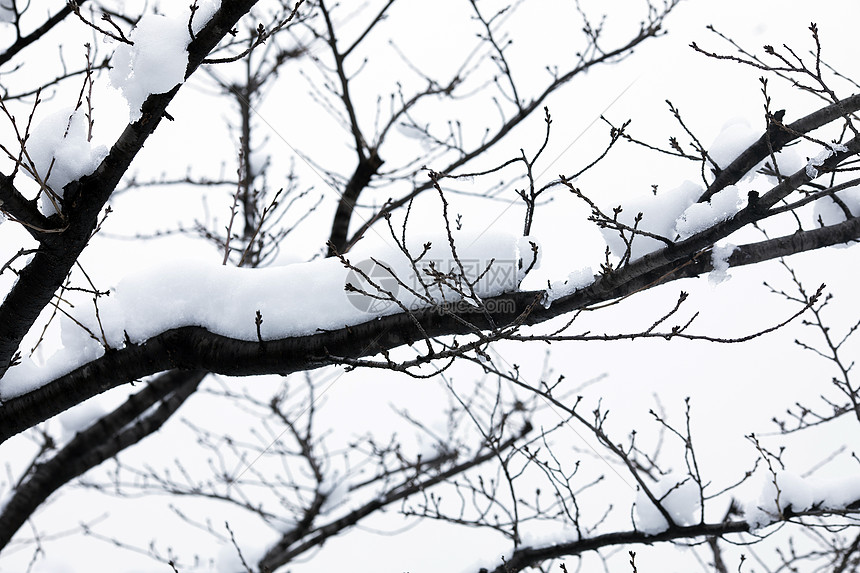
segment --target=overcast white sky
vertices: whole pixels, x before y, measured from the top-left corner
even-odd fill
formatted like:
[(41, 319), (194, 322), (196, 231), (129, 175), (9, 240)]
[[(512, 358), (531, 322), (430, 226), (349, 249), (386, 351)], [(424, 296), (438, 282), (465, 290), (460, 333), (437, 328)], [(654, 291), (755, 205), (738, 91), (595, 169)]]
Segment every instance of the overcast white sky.
[[(818, 23), (827, 62), (847, 75), (858, 75), (854, 34), (846, 23), (860, 18), (858, 3), (827, 0), (814, 3), (778, 0), (684, 0), (667, 22), (668, 35), (651, 41), (619, 65), (596, 70), (548, 99), (554, 122), (552, 138), (541, 167), (544, 181), (574, 170), (592, 158), (607, 130), (596, 119), (602, 112), (617, 124), (632, 118), (631, 134), (660, 143), (678, 132), (663, 100), (670, 98), (707, 145), (715, 139), (726, 123), (741, 118), (758, 127), (764, 124), (758, 72), (697, 56), (688, 46), (691, 41), (724, 52), (728, 46), (704, 28), (710, 24), (750, 49), (787, 43), (805, 52), (812, 44), (806, 27)], [(646, 441), (655, 439), (649, 409), (661, 403), (671, 420), (681, 423), (685, 397), (692, 396), (693, 425), (703, 473), (726, 486), (751, 466), (757, 454), (743, 436), (776, 430), (769, 420), (794, 403), (825, 393), (830, 376), (819, 362), (790, 343), (801, 334), (795, 328), (741, 345), (654, 341), (565, 347), (554, 354), (553, 369), (566, 375), (572, 387), (606, 374), (604, 380), (582, 391), (588, 408), (600, 404), (612, 412), (607, 426), (620, 439), (636, 428)], [(493, 533), (405, 521), (392, 511), (359, 530), (331, 541), (292, 571), (419, 572), (474, 570), (477, 562), (490, 567), (508, 546)], [(715, 288), (704, 279), (684, 281), (641, 295), (585, 321), (595, 332), (646, 328), (684, 289), (692, 293), (688, 314), (700, 309), (696, 331), (723, 336), (741, 336), (780, 320), (793, 311), (761, 286), (763, 279), (787, 286), (787, 276), (776, 263), (733, 271), (733, 279)], [(113, 501), (98, 493), (70, 488), (35, 520), (39, 529), (56, 532), (105, 516), (94, 529), (145, 546), (155, 537), (160, 548), (173, 547), (188, 561), (187, 547), (198, 547), (203, 560), (197, 571), (210, 571), (215, 554), (210, 536), (176, 524), (164, 498)], [(445, 406), (445, 390), (438, 381), (421, 382), (378, 373), (345, 375), (323, 373), (333, 381), (325, 395), (324, 423), (332, 426), (335, 444), (371, 431), (387, 433), (396, 423), (391, 403), (428, 418)], [(293, 72), (260, 106), (260, 131), (279, 174), (290, 159), (297, 159), (302, 176), (324, 194), (325, 184), (292, 153), (294, 148), (346, 173), (351, 164), (350, 139), (308, 101), (306, 84)], [(186, 88), (170, 109), (177, 122), (164, 122), (133, 167), (146, 179), (162, 172), (183, 174), (188, 163), (197, 174), (214, 169), (232, 153), (220, 119), (233, 110), (218, 109), (199, 80)], [(370, 54), (366, 82), (358, 84), (357, 97), (370, 101), (400, 78), (387, 77), (385, 42), (392, 37), (406, 51), (414, 49), (423, 66), (440, 66), (465, 49), (454, 33), (468, 25), (456, 0), (426, 10), (418, 3), (402, 2), (374, 40), (380, 52)], [(559, 194), (550, 208), (538, 213), (535, 234), (545, 247), (541, 270), (531, 280), (538, 286), (601, 260), (603, 247), (572, 198)], [(106, 233), (161, 229), (208, 215), (225, 221), (229, 203), (208, 202), (203, 216), (198, 196), (170, 189), (119, 198)], [(614, 201), (648, 193), (653, 183), (666, 191), (698, 176), (697, 167), (655, 160), (653, 155), (627, 150), (614, 168), (583, 177), (582, 188)], [(211, 248), (186, 241), (137, 244), (120, 239), (95, 242), (82, 259), (99, 284), (109, 286), (145, 263), (173, 256), (218, 257)], [(113, 548), (105, 541), (74, 536), (51, 542), (33, 571), (166, 571), (149, 558)], [(564, 62), (567, 39), (579, 29), (560, 19), (548, 3), (540, 9), (521, 7), (518, 13), (515, 62), (540, 78), (546, 57)], [(857, 316), (854, 247), (798, 256), (793, 262), (812, 287), (826, 281), (847, 320)], [(856, 430), (838, 422), (824, 432), (811, 431), (790, 440), (786, 460), (801, 474), (842, 445), (857, 448)], [(178, 457), (205, 465), (205, 454), (195, 450), (186, 431), (174, 424), (170, 436), (157, 436), (136, 448), (128, 458), (161, 466)], [(218, 526), (228, 517), (240, 543), (252, 550), (275, 535), (232, 511), (191, 502), (186, 506), (200, 521), (209, 518)], [(468, 200), (457, 200), (471, 228), (520, 229), (521, 207), (501, 201), (475, 210)], [(491, 160), (500, 161), (541, 144), (544, 126), (539, 114), (513, 135)], [(606, 498), (590, 500), (594, 510), (608, 503), (628, 509), (636, 494), (623, 478), (591, 459), (593, 473), (607, 473)], [(772, 81), (775, 109), (786, 108), (791, 121), (814, 110), (819, 102)], [(281, 260), (307, 260), (318, 253), (328, 232), (321, 216)], [(539, 377), (544, 349), (502, 346), (501, 361), (523, 365), (526, 377)], [(181, 415), (211, 425), (226, 416), (214, 398), (191, 399)], [(572, 430), (557, 443), (559, 455), (578, 456), (593, 440)], [(643, 571), (667, 570), (662, 549), (638, 548)], [(582, 2), (588, 11), (598, 5), (620, 22), (634, 1)], [(123, 114), (119, 97), (99, 88), (101, 119)], [(22, 571), (31, 556), (26, 550), (0, 558), (0, 571)], [(0, 250), (16, 249), (19, 231), (8, 223), (0, 227)], [(116, 135), (118, 121), (98, 119), (99, 135), (107, 143)], [(0, 454), (14, 465), (21, 444), (3, 444)], [(606, 524), (629, 529), (629, 510), (623, 509)], [(467, 368), (452, 375), (458, 383), (470, 384), (475, 372)], [(839, 459), (824, 471), (837, 476), (851, 466)], [(683, 571), (691, 555), (672, 553)], [(676, 448), (674, 470), (683, 471), (682, 451)], [(261, 380), (232, 381), (237, 386), (262, 384)], [(105, 408), (121, 397), (103, 398)], [(52, 59), (54, 47), (38, 53)], [(211, 151), (204, 142), (221, 142)], [(429, 219), (427, 231), (439, 224)]]

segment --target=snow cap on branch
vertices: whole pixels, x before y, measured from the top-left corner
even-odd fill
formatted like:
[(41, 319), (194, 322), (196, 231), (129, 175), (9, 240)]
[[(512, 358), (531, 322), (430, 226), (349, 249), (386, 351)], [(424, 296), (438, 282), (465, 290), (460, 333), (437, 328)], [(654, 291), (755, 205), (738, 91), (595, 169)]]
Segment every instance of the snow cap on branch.
[[(682, 526), (695, 524), (700, 520), (701, 504), (700, 489), (697, 483), (688, 476), (674, 476), (670, 474), (663, 477), (654, 485), (650, 487), (651, 492), (663, 508), (671, 517), (675, 525)], [(637, 530), (650, 535), (656, 534), (668, 529), (669, 525), (661, 512), (651, 501), (640, 487), (637, 492), (635, 503), (635, 522)]]
[(0, 380), (0, 401), (20, 395), (103, 355), (105, 345), (119, 349), (129, 341), (137, 344), (171, 329), (197, 325), (211, 332), (236, 339), (250, 341), (312, 335), (322, 330), (334, 330), (370, 321), (377, 317), (428, 308), (446, 303), (478, 308), (488, 298), (517, 290), (527, 271), (536, 266), (534, 240), (499, 232), (488, 231), (477, 236), (455, 231), (455, 255), (446, 236), (409, 242), (409, 257), (398, 247), (369, 251), (358, 248), (348, 254), (348, 268), (336, 257), (258, 270), (223, 266), (216, 261), (183, 260), (167, 261), (125, 277), (108, 297), (98, 298), (98, 318), (92, 307), (75, 309), (73, 318), (61, 317), (61, 347), (43, 366), (26, 357)]
[[(43, 119), (33, 130), (27, 141), (27, 154), (38, 177), (57, 197), (62, 198), (64, 187), (69, 183), (93, 172), (108, 153), (106, 146), (93, 146), (89, 136), (90, 129), (87, 116), (83, 111), (65, 108)], [(53, 203), (44, 190), (42, 194), (42, 210), (49, 216), (57, 213)]]
[[(188, 62), (187, 48), (192, 39), (189, 30), (190, 13), (185, 3), (180, 3), (184, 9), (168, 16), (151, 13), (145, 14), (131, 33), (133, 45), (120, 44), (113, 55), (110, 79), (112, 85), (121, 91), (129, 106), (131, 122), (141, 119), (141, 106), (149, 95), (165, 93), (184, 81)], [(196, 34), (210, 20), (220, 5), (220, 1), (214, 0), (195, 2), (197, 6), (190, 29)]]

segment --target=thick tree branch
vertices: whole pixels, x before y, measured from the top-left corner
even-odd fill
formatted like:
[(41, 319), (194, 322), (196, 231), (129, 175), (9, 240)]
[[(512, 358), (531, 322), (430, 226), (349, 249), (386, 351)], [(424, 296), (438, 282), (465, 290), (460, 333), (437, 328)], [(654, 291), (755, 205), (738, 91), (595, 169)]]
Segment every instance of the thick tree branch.
[(327, 256), (333, 256), (344, 253), (348, 250), (347, 239), (350, 221), (358, 198), (362, 190), (368, 186), (373, 176), (377, 173), (383, 162), (373, 149), (369, 157), (362, 157), (356, 169), (341, 195), (333, 221)]
[[(408, 314), (402, 313), (379, 318), (362, 324), (312, 335), (260, 342), (238, 340), (211, 333), (200, 327), (177, 328), (158, 335), (141, 344), (111, 351), (100, 358), (0, 406), (0, 442), (101, 392), (136, 379), (173, 368), (196, 369), (237, 376), (303, 371), (341, 363), (343, 359), (369, 356), (430, 337), (475, 333), (480, 330), (492, 331), (513, 324), (534, 325), (575, 310), (627, 296), (674, 280), (696, 276), (714, 270), (707, 249), (719, 238), (734, 230), (730, 220), (723, 224), (724, 229), (703, 234), (645, 256), (616, 271), (601, 277), (591, 285), (556, 301), (548, 308), (536, 303), (544, 296), (543, 290), (509, 293), (487, 300), (487, 307), (506, 310), (497, 312), (455, 310), (445, 313), (430, 309)], [(860, 239), (860, 218), (853, 218), (842, 223), (763, 242), (739, 246), (728, 261), (734, 266), (752, 264), (810, 250)]]
[[(70, 481), (160, 429), (195, 390), (207, 373), (200, 371), (171, 371), (160, 376), (149, 383), (146, 388), (128, 398), (125, 403), (78, 434), (48, 461), (36, 465), (30, 475), (14, 491), (0, 514), (0, 549), (6, 546), (18, 530), (34, 512), (51, 494)], [(153, 405), (162, 402), (153, 412), (145, 414)]]
[[(514, 551), (513, 555), (492, 571), (492, 573), (514, 573), (552, 559), (573, 556), (607, 547), (636, 544), (649, 544), (678, 540), (689, 541), (704, 537), (717, 537), (729, 534), (750, 532), (752, 528), (746, 521), (729, 521), (724, 523), (701, 524), (681, 527), (672, 527), (663, 532), (651, 535), (638, 531), (615, 532), (584, 539), (540, 547), (523, 547)], [(839, 515), (850, 513), (856, 513), (860, 500), (855, 500), (843, 509), (825, 510), (814, 508), (807, 511), (792, 511), (790, 507), (783, 511), (781, 522), (803, 517), (833, 514)], [(481, 572), (488, 573), (485, 568)]]
[[(550, 301), (553, 290), (512, 292), (485, 299), (463, 295), (478, 308), (451, 301), (440, 307), (417, 310), (401, 305), (402, 313), (385, 316), (363, 315), (366, 322), (352, 326), (326, 325), (333, 330), (318, 329), (312, 333), (265, 341), (260, 328), (263, 314), (257, 310), (257, 339), (247, 340), (213, 333), (200, 326), (180, 326), (143, 340), (125, 335), (125, 343), (108, 344), (104, 333), (105, 354), (97, 359), (79, 357), (79, 367), (70, 372), (44, 369), (26, 387), (28, 392), (0, 403), (0, 443), (26, 430), (45, 436), (39, 451), (2, 503), (0, 514), (0, 549), (4, 548), (55, 492), (87, 471), (162, 428), (210, 372), (238, 376), (303, 372), (327, 366), (376, 367), (421, 378), (442, 376), (448, 366), (464, 359), (499, 378), (498, 391), (493, 393), (482, 380), (469, 385), (469, 395), (446, 380), (447, 389), (455, 400), (449, 403), (446, 433), (403, 410), (401, 415), (429, 436), (441, 453), (429, 461), (403, 447), (409, 443), (392, 435), (389, 441), (381, 441), (375, 429), (360, 440), (332, 450), (325, 433), (312, 432), (311, 420), (319, 397), (331, 387), (328, 380), (307, 375), (308, 394), (294, 392), (286, 380), (268, 402), (249, 392), (243, 396), (226, 389), (218, 398), (247, 400), (251, 407), (246, 412), (260, 417), (265, 433), (253, 432), (254, 441), (237, 438), (224, 426), (211, 431), (190, 421), (201, 443), (210, 448), (216, 461), (209, 466), (215, 478), (198, 481), (178, 463), (186, 483), (149, 469), (130, 472), (146, 481), (116, 479), (115, 487), (122, 496), (130, 488), (225, 501), (264, 519), (281, 537), (258, 563), (246, 564), (241, 548), (228, 524), (230, 538), (247, 570), (271, 571), (310, 554), (331, 539), (365, 523), (365, 518), (387, 512), (395, 502), (403, 502), (402, 515), (497, 530), (513, 542), (499, 565), (499, 554), (486, 554), (494, 573), (509, 573), (527, 569), (557, 567), (560, 560), (590, 551), (605, 559), (628, 544), (648, 545), (665, 541), (681, 544), (713, 543), (716, 568), (723, 571), (726, 565), (718, 565), (717, 542), (753, 542), (772, 531), (751, 531), (748, 523), (739, 519), (734, 503), (720, 523), (706, 523), (706, 501), (716, 499), (705, 490), (710, 481), (700, 473), (693, 447), (688, 401), (686, 433), (669, 424), (667, 416), (652, 413), (662, 428), (652, 456), (648, 440), (633, 441), (637, 430), (630, 434), (628, 447), (619, 443), (603, 431), (608, 410), (599, 404), (590, 414), (581, 416), (567, 403), (584, 385), (569, 391), (548, 361), (539, 377), (525, 381), (516, 365), (505, 371), (495, 370), (501, 363), (487, 353), (491, 343), (498, 341), (514, 342), (542, 338), (530, 333), (553, 330), (551, 319), (564, 316), (568, 328), (581, 311), (606, 307), (646, 290), (683, 278), (693, 278), (712, 271), (719, 260), (712, 258), (719, 240), (741, 241), (740, 235), (752, 226), (783, 213), (793, 213), (798, 231), (791, 235), (737, 246), (728, 259), (729, 266), (740, 267), (838, 244), (860, 242), (860, 217), (853, 216), (850, 192), (860, 179), (848, 181), (860, 163), (860, 133), (851, 121), (860, 106), (860, 95), (839, 101), (828, 87), (828, 106), (790, 124), (783, 123), (784, 109), (772, 115), (766, 90), (767, 132), (727, 166), (712, 163), (714, 180), (698, 200), (707, 201), (718, 192), (735, 183), (792, 141), (800, 139), (820, 147), (823, 154), (795, 173), (778, 173), (778, 182), (749, 193), (747, 207), (687, 238), (673, 235), (665, 237), (637, 228), (641, 215), (631, 227), (618, 220), (620, 206), (613, 217), (606, 214), (570, 184), (576, 176), (562, 177), (535, 191), (531, 168), (544, 149), (550, 136), (531, 161), (521, 149), (531, 196), (518, 190), (527, 204), (526, 236), (539, 192), (564, 185), (594, 208), (592, 220), (597, 226), (618, 231), (628, 248), (619, 262), (611, 261), (608, 248), (606, 263), (591, 284)], [(427, 163), (418, 156), (389, 173), (382, 172), (382, 156), (392, 159), (382, 146), (390, 127), (401, 125), (433, 145), (424, 158), (448, 165), (438, 177), (466, 177), (470, 162), (483, 160), (555, 90), (592, 66), (624, 58), (645, 39), (658, 35), (663, 19), (681, 0), (648, 1), (649, 14), (645, 22), (618, 49), (606, 53), (598, 44), (603, 24), (593, 27), (577, 3), (576, 9), (583, 17), (588, 47), (560, 69), (548, 67), (550, 77), (521, 101), (504, 57), (505, 43), (493, 37), (496, 19), (517, 6), (516, 2), (489, 20), (478, 14), (492, 48), (486, 61), (496, 61), (506, 85), (499, 87), (503, 102), (497, 106), (503, 118), (494, 126), (488, 127), (482, 139), (469, 143), (455, 127), (447, 138), (438, 138), (429, 127), (413, 120), (409, 111), (424, 95), (443, 94), (456, 101), (454, 92), (462, 80), (480, 78), (485, 60), (479, 54), (473, 68), (471, 54), (446, 88), (427, 77), (429, 88), (408, 100), (399, 88), (391, 97), (390, 118), (373, 141), (366, 141), (359, 125), (362, 118), (349, 91), (349, 68), (344, 62), (384, 18), (395, 0), (378, 0), (382, 8), (364, 16), (374, 18), (350, 45), (337, 38), (329, 10), (334, 7), (321, 1), (307, 3), (325, 20), (319, 31), (309, 26), (316, 39), (327, 40), (334, 57), (334, 65), (320, 68), (326, 78), (325, 86), (345, 107), (350, 139), (354, 138), (357, 158), (352, 174), (341, 178), (342, 192), (330, 229), (328, 256), (346, 252), (378, 219), (385, 219), (396, 209), (406, 207), (417, 194), (436, 188), (442, 196), (444, 219), (453, 257), (457, 259), (447, 202), (434, 172), (428, 182), (412, 181), (394, 195), (400, 198), (368, 211), (374, 213), (369, 220), (351, 224), (359, 230), (350, 236), (350, 223), (360, 197), (379, 181), (404, 182), (409, 171)], [(13, 178), (0, 174), (0, 210), (24, 225), (40, 246), (31, 250), (22, 249), (4, 265), (17, 279), (0, 300), (0, 384), (28, 332), (34, 334), (39, 314), (64, 295), (70, 272), (98, 228), (104, 209), (132, 162), (164, 116), (171, 119), (167, 109), (181, 85), (168, 93), (149, 97), (144, 104), (140, 121), (127, 125), (102, 164), (93, 174), (67, 185), (59, 214), (49, 218), (41, 214), (37, 204), (18, 193)], [(292, 38), (300, 46), (293, 51), (271, 36), (290, 21), (304, 0), (299, 0), (290, 16), (281, 19), (288, 0), (282, 0), (276, 9), (280, 24), (268, 30), (261, 24), (248, 40), (238, 39), (238, 22), (256, 4), (256, 0), (224, 0), (222, 8), (196, 37), (192, 29), (194, 5), (188, 27), (192, 41), (186, 78), (220, 50), (235, 52), (248, 45), (246, 52), (216, 61), (229, 63), (247, 57), (245, 71), (247, 84), (240, 89), (223, 83), (238, 95), (242, 122), (239, 183), (232, 214), (241, 200), (246, 220), (241, 238), (247, 247), (239, 265), (257, 266), (264, 239), (273, 251), (288, 246), (282, 239), (294, 226), (279, 234), (269, 230), (291, 223), (279, 215), (267, 220), (263, 197), (272, 173), (251, 168), (251, 155), (263, 146), (251, 137), (252, 100), (267, 79), (262, 77), (269, 60), (273, 78), (289, 54), (306, 54), (320, 64), (301, 38)], [(604, 478), (585, 485), (575, 476), (580, 465), (579, 448), (574, 448), (575, 458), (556, 455), (546, 430), (528, 442), (517, 441), (533, 430), (530, 424), (511, 433), (511, 424), (542, 408), (544, 403), (550, 412), (569, 412), (555, 427), (562, 431), (570, 430), (569, 420), (583, 424), (624, 466), (666, 520), (668, 530), (657, 534), (645, 534), (632, 525), (633, 531), (605, 528), (610, 509), (596, 520), (581, 518), (579, 503), (587, 490)], [(661, 500), (669, 501), (669, 491), (663, 496), (644, 478), (664, 473), (665, 455), (658, 459), (666, 431), (683, 441), (687, 476), (674, 485), (677, 489), (690, 480), (698, 487), (701, 510), (691, 526), (678, 525)], [(31, 428), (104, 391), (150, 376), (145, 384), (139, 382), (127, 402), (57, 447), (44, 427)], [(777, 509), (768, 516), (776, 524), (794, 523), (806, 528), (819, 525), (840, 527), (860, 519), (860, 499), (837, 507), (818, 506), (804, 511), (794, 511), (782, 494), (771, 461), (780, 457), (755, 444), (772, 473)], [(529, 545), (520, 534), (531, 522), (575, 525), (576, 533), (564, 538)], [(824, 213), (819, 221), (821, 227), (805, 231), (799, 208), (817, 201), (837, 204), (845, 221), (824, 226), (832, 214)], [(828, 302), (819, 298), (820, 290), (810, 297), (794, 275), (800, 298), (784, 295), (791, 301), (808, 303), (793, 316), (808, 312), (816, 316)], [(455, 505), (434, 507), (437, 491), (427, 489), (446, 484), (463, 500), (458, 518)], [(687, 293), (682, 293), (675, 307), (646, 329), (629, 337), (666, 336), (658, 333), (676, 314)], [(632, 243), (657, 238), (660, 248), (631, 262)], [(39, 35), (43, 35), (85, 0), (75, 0), (59, 14), (50, 18)], [(839, 146), (808, 135), (822, 126), (837, 134)], [(856, 386), (848, 381), (848, 369), (842, 368), (845, 394), (856, 407)], [(859, 536), (843, 556), (842, 564), (828, 557), (832, 566), (843, 570), (860, 542)], [(691, 321), (672, 330), (672, 336), (728, 341), (685, 332)], [(233, 226), (231, 220), (223, 246), (226, 259), (239, 248), (230, 245)], [(326, 507), (344, 492), (352, 501), (329, 513)], [(76, 284), (70, 287), (98, 297), (102, 295), (87, 275), (90, 288)], [(704, 158), (702, 177), (706, 178), (707, 153), (696, 137), (684, 126)], [(836, 536), (825, 551), (834, 556), (846, 548)], [(543, 475), (549, 490), (542, 483), (531, 501), (532, 477)], [(177, 515), (192, 526), (209, 527), (203, 523), (177, 510)], [(273, 416), (287, 427), (280, 435), (268, 422)], [(822, 325), (822, 331), (833, 354), (843, 342), (833, 342)], [(420, 501), (415, 511), (405, 500), (426, 494), (423, 506)], [(495, 476), (479, 467), (496, 457)], [(252, 465), (263, 457), (281, 467), (271, 472), (272, 466)], [(253, 57), (261, 62), (254, 72), (250, 55), (254, 49), (265, 44)], [(507, 182), (482, 193), (491, 199)], [(288, 430), (295, 437), (295, 445), (281, 439)], [(46, 538), (36, 532), (37, 555)], [(495, 173), (516, 160), (512, 160), (482, 173)], [(793, 567), (794, 559), (805, 559), (793, 554), (782, 565)], [(0, 53), (0, 67), (15, 54)], [(440, 271), (431, 266), (431, 278), (444, 279)], [(93, 86), (92, 81), (83, 84), (81, 99)], [(681, 156), (696, 159), (682, 151), (676, 141), (671, 142)], [(821, 79), (820, 54), (816, 53), (816, 72)], [(840, 403), (824, 399), (827, 406), (833, 405), (838, 416)], [(340, 467), (333, 456), (343, 452), (344, 464)], [(377, 101), (377, 127), (382, 113), (381, 99)], [(403, 53), (403, 60), (413, 71), (420, 72)], [(231, 469), (233, 459), (251, 461)], [(88, 117), (91, 121), (93, 106), (87, 97)], [(780, 328), (783, 322), (760, 332), (754, 336)], [(799, 403), (804, 412), (797, 417), (803, 422), (809, 411)], [(718, 498), (739, 484), (734, 484), (717, 493)], [(575, 257), (556, 261), (576, 265)], [(322, 97), (324, 105), (331, 107), (333, 98)], [(218, 242), (221, 231), (206, 236)], [(418, 274), (416, 259), (411, 255), (412, 269)], [(31, 253), (36, 255), (26, 263), (20, 258)], [(859, 329), (855, 322), (844, 339)], [(201, 324), (187, 320), (172, 325)], [(471, 417), (474, 428), (461, 423)], [(293, 174), (290, 170), (288, 193), (293, 184)], [(567, 339), (590, 338), (584, 335), (571, 335)], [(426, 451), (423, 440), (417, 440), (421, 451)], [(409, 288), (404, 275), (399, 285)], [(811, 26), (820, 52), (816, 28)], [(843, 524), (830, 521), (841, 515)], [(523, 328), (544, 323), (540, 329)], [(758, 462), (741, 481), (751, 476)], [(264, 500), (278, 498), (273, 506)], [(135, 548), (115, 539), (115, 544)], [(341, 482), (332, 490), (331, 480)], [(217, 484), (228, 486), (224, 494)], [(280, 190), (271, 205), (277, 205)], [(555, 335), (542, 337), (548, 343)], [(367, 471), (368, 461), (376, 470)], [(24, 39), (18, 29), (18, 43)], [(395, 111), (399, 95), (401, 108)], [(694, 224), (691, 210), (688, 223)], [(843, 382), (834, 378), (837, 388)], [(213, 527), (208, 531), (218, 537)], [(16, 49), (23, 49), (31, 40)]]

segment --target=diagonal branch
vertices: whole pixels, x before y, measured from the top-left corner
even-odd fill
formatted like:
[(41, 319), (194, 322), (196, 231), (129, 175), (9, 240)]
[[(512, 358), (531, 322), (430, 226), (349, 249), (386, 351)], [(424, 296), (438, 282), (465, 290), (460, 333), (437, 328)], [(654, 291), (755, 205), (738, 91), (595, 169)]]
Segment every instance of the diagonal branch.
[[(566, 73), (557, 77), (540, 93), (531, 100), (518, 106), (518, 112), (501, 125), (497, 131), (483, 139), (480, 145), (469, 151), (463, 153), (440, 172), (446, 175), (452, 174), (475, 159), (482, 156), (497, 144), (536, 110), (541, 109), (549, 96), (577, 76), (587, 73), (591, 69), (603, 64), (611, 63), (629, 54), (638, 46), (650, 38), (657, 37), (660, 33), (663, 21), (677, 4), (677, 0), (667, 3), (660, 13), (653, 16), (649, 22), (644, 23), (636, 36), (623, 45), (611, 51), (603, 52), (593, 58), (581, 61)], [(407, 204), (419, 195), (433, 188), (432, 182), (428, 182), (414, 188), (411, 192), (395, 200), (389, 201), (375, 214), (367, 218), (365, 223), (358, 228), (347, 243), (349, 245), (355, 244), (377, 221), (384, 219), (386, 215)]]
[[(146, 388), (128, 398), (126, 402), (85, 430), (80, 432), (48, 461), (36, 465), (34, 470), (14, 491), (0, 514), (0, 549), (6, 546), (18, 530), (50, 495), (68, 482), (159, 430), (195, 390), (207, 373), (200, 371), (171, 371), (159, 376), (148, 384)], [(154, 411), (147, 413), (150, 407), (161, 402)]]
[(386, 493), (337, 519), (296, 536), (291, 532), (284, 536), (275, 546), (271, 548), (260, 562), (259, 566), (261, 571), (274, 570), (310, 550), (321, 546), (330, 538), (353, 526), (366, 517), (395, 502), (402, 500), (480, 465), (496, 457), (500, 451), (504, 451), (510, 448), (519, 440), (526, 436), (532, 429), (532, 425), (526, 425), (519, 433), (486, 452), (480, 453), (473, 458), (430, 477), (419, 481), (413, 477)]
[(75, 0), (67, 4), (59, 11), (54, 15), (48, 18), (42, 25), (27, 36), (20, 37), (0, 55), (0, 66), (6, 63), (10, 60), (22, 50), (46, 34), (70, 14), (78, 7), (85, 3), (87, 0)]
[(731, 185), (735, 184), (754, 167), (769, 157), (772, 152), (777, 152), (787, 144), (805, 134), (821, 127), (837, 119), (860, 109), (860, 93), (818, 110), (786, 126), (774, 125), (775, 129), (770, 129), (718, 174), (713, 182), (697, 201), (702, 202), (709, 200), (715, 193)]
[(341, 195), (335, 215), (333, 219), (331, 234), (329, 239), (327, 257), (345, 253), (348, 249), (347, 239), (350, 221), (360, 194), (370, 183), (372, 177), (376, 175), (383, 162), (374, 149), (369, 157), (361, 157), (359, 163)]
[[(138, 122), (128, 125), (94, 173), (66, 186), (68, 228), (61, 234), (46, 236), (31, 262), (22, 270), (16, 283), (0, 306), (0, 377), (8, 369), (21, 341), (60, 286), (89, 240), (100, 213), (121, 178), (147, 139), (158, 126), (169, 104), (181, 87), (177, 86), (167, 93), (150, 95), (142, 107), (142, 117)], [(238, 20), (255, 4), (257, 0), (238, 0), (224, 5), (188, 46), (189, 61), (185, 77), (190, 76), (222, 38), (231, 31)]]

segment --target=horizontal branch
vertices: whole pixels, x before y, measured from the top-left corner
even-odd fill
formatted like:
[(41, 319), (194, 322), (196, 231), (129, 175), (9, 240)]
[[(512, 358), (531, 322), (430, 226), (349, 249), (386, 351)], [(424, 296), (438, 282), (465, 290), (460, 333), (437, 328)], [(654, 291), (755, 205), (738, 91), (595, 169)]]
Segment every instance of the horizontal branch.
[[(722, 523), (704, 523), (688, 526), (676, 526), (656, 534), (648, 534), (638, 531), (615, 532), (584, 539), (538, 547), (523, 547), (514, 551), (513, 555), (490, 573), (515, 573), (531, 566), (562, 557), (576, 556), (589, 551), (594, 551), (607, 547), (638, 544), (652, 544), (660, 542), (679, 541), (691, 542), (701, 538), (713, 538), (735, 533), (749, 533), (752, 529), (747, 521), (729, 521)], [(806, 517), (819, 517), (829, 515), (842, 515), (856, 513), (860, 504), (860, 500), (855, 500), (841, 509), (828, 509), (814, 508), (804, 511), (793, 511), (790, 506), (783, 510), (783, 515), (769, 525)], [(482, 573), (487, 573), (487, 569), (482, 569)]]
[[(97, 394), (139, 378), (170, 369), (197, 369), (228, 375), (288, 374), (342, 363), (343, 359), (369, 356), (431, 337), (492, 331), (516, 324), (534, 325), (572, 311), (626, 296), (678, 279), (696, 276), (713, 270), (711, 257), (703, 254), (719, 234), (706, 241), (695, 237), (648, 255), (600, 278), (591, 285), (555, 301), (548, 309), (537, 303), (546, 295), (542, 290), (508, 293), (485, 300), (487, 309), (504, 309), (496, 312), (453, 310), (442, 312), (437, 308), (376, 318), (361, 324), (309, 335), (260, 342), (233, 339), (192, 326), (174, 329), (153, 337), (143, 343), (109, 351), (103, 356), (26, 394), (9, 400), (0, 406), (0, 442)], [(734, 266), (748, 265), (797, 253), (860, 239), (860, 218), (853, 218), (840, 224), (738, 247), (728, 261)]]
[[(553, 559), (564, 557), (576, 556), (589, 551), (594, 551), (607, 547), (637, 544), (650, 544), (678, 540), (690, 540), (700, 537), (712, 537), (735, 533), (749, 532), (750, 527), (746, 521), (734, 521), (729, 523), (705, 524), (682, 527), (674, 527), (660, 533), (651, 535), (638, 531), (615, 532), (579, 540), (540, 547), (524, 547), (516, 550), (511, 557), (494, 569), (490, 573), (515, 573), (534, 565)], [(482, 569), (481, 573), (487, 573), (487, 569)]]

